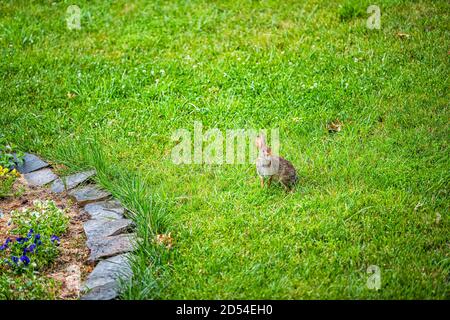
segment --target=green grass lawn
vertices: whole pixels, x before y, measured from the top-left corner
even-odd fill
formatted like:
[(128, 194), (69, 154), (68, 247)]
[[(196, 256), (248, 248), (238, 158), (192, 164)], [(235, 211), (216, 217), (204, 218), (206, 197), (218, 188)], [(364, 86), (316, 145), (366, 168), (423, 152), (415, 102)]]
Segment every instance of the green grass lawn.
[[(100, 1), (4, 1), (0, 3), (0, 132), (23, 150), (35, 152), (54, 162), (66, 164), (72, 170), (94, 166), (99, 172), (99, 182), (131, 208), (141, 240), (133, 259), (134, 278), (122, 297), (128, 299), (261, 299), (356, 299), (450, 299), (449, 139), (449, 1), (403, 1), (399, 0), (353, 1), (120, 1), (111, 4)], [(205, 129), (280, 128), (281, 154), (296, 166), (300, 179), (295, 193), (286, 193), (277, 185), (261, 190), (254, 165), (175, 165), (171, 160), (172, 132), (180, 127), (192, 130), (194, 121), (201, 121)], [(82, 10), (81, 30), (67, 30), (64, 12), (69, 4), (77, 4)], [(376, 3), (381, 9), (381, 30), (366, 29), (367, 7)], [(368, 265), (377, 265), (381, 272), (381, 290), (371, 290), (366, 286)], [(171, 231), (176, 245), (170, 252), (152, 243), (154, 234)], [(342, 132), (329, 134), (325, 125), (338, 118), (344, 123)]]

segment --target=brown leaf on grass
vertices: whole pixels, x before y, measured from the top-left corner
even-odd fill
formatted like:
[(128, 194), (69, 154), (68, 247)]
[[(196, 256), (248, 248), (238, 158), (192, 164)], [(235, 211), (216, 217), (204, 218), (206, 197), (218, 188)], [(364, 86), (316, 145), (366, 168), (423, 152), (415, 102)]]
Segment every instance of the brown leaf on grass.
[(327, 125), (327, 129), (329, 133), (336, 133), (341, 131), (342, 129), (343, 124), (342, 123), (339, 119), (337, 119), (333, 121), (328, 123)]
[(171, 232), (167, 233), (169, 234), (158, 234), (156, 237), (156, 243), (159, 245), (164, 245), (167, 249), (171, 249), (173, 246), (173, 239), (171, 235)]
[(402, 39), (404, 38), (409, 39), (410, 37), (410, 35), (406, 33), (400, 32), (399, 31), (396, 35), (400, 38)]

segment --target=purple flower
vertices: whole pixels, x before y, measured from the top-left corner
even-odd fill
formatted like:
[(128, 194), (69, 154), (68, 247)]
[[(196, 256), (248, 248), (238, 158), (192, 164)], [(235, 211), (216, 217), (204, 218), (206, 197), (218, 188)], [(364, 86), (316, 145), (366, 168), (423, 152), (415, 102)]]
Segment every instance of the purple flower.
[(27, 235), (27, 237), (31, 237), (31, 236), (34, 232), (34, 230), (32, 229), (30, 229)]
[(12, 256), (11, 259), (15, 264), (17, 264), (19, 260), (19, 258), (15, 256)]
[(17, 237), (16, 240), (19, 244), (23, 244), (25, 242), (29, 240), (29, 238), (19, 237)]
[(8, 237), (2, 246), (0, 246), (0, 251), (5, 250), (8, 246), (8, 245), (11, 241), (12, 240)]
[(34, 243), (38, 245), (41, 245), (42, 243), (43, 242), (39, 239), (41, 239), (41, 235), (38, 233), (39, 234), (35, 234), (34, 237)]
[(22, 255), (20, 258), (20, 262), (21, 261), (25, 264), (23, 265), (28, 265), (30, 263), (30, 259), (25, 255)]
[(28, 252), (33, 252), (35, 250), (36, 246), (37, 245), (33, 243), (33, 244), (30, 245), (30, 246), (23, 249), (23, 253), (26, 254)]
[(52, 235), (51, 238), (51, 242), (54, 243), (56, 241), (58, 245), (60, 242), (59, 236), (58, 238), (56, 235)]

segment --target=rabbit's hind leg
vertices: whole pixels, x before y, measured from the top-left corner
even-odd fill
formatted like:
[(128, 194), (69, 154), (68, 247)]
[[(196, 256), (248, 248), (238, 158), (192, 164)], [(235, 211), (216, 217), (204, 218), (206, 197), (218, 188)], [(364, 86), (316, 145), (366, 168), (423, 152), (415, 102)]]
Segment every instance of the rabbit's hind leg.
[(286, 192), (292, 192), (294, 189), (293, 185), (288, 183), (285, 182), (287, 181), (280, 180), (280, 181)]

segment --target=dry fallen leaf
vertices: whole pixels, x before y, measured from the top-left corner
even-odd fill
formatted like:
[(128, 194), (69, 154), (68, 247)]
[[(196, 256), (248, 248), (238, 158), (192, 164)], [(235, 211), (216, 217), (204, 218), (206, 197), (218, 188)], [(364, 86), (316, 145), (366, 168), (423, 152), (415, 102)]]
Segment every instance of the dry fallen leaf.
[(171, 236), (171, 232), (167, 233), (169, 234), (158, 234), (156, 237), (156, 241), (159, 245), (163, 245), (167, 247), (165, 248), (171, 249), (173, 246), (173, 239)]
[(408, 38), (406, 39), (410, 38), (410, 35), (405, 33), (399, 32), (397, 34), (398, 37), (403, 38)]
[(330, 133), (333, 133), (340, 132), (342, 128), (342, 122), (338, 119), (335, 120), (327, 124), (327, 128)]

